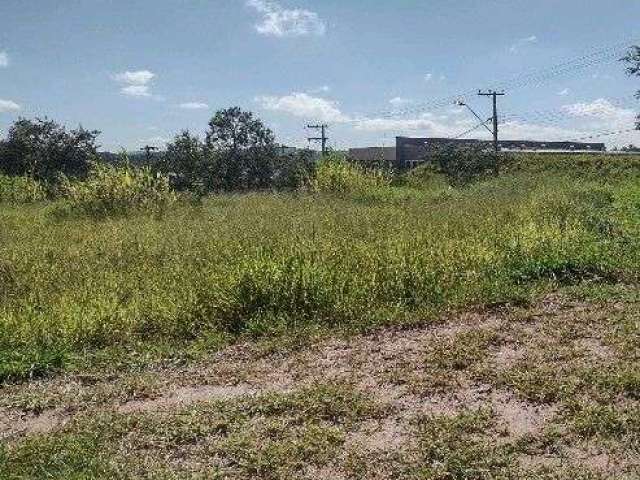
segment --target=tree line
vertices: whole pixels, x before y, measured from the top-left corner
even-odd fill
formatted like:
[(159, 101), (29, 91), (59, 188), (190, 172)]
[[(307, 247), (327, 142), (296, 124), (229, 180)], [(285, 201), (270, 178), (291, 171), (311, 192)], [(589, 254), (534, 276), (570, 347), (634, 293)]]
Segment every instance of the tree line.
[[(175, 189), (196, 191), (204, 193), (215, 191), (250, 190), (273, 188), (296, 188), (312, 177), (315, 166), (313, 151), (301, 150), (289, 155), (282, 155), (277, 148), (274, 133), (250, 112), (244, 111), (235, 106), (218, 112), (210, 119), (204, 140), (186, 130), (178, 134), (167, 146), (166, 151), (154, 156), (152, 170), (168, 175)], [(97, 142), (101, 132), (80, 127), (69, 130), (52, 120), (37, 118), (33, 120), (19, 119), (9, 128), (7, 138), (0, 142), (0, 173), (12, 176), (27, 176), (48, 184), (54, 184), (64, 178), (81, 179), (87, 176), (95, 163), (103, 162)]]

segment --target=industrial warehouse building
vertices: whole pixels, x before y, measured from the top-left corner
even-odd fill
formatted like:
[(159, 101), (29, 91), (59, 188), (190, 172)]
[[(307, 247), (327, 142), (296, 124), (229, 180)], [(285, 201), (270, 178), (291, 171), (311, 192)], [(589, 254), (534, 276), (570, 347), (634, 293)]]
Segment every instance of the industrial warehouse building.
[[(349, 150), (349, 157), (364, 163), (371, 163), (377, 161), (383, 161), (392, 165), (399, 170), (411, 168), (424, 162), (428, 155), (430, 149), (446, 146), (485, 146), (492, 149), (493, 144), (489, 141), (470, 139), (424, 138), (396, 137), (396, 147), (380, 147), (354, 148)], [(558, 142), (553, 142), (522, 140), (505, 140), (499, 142), (501, 151), (510, 152), (561, 153), (583, 153), (606, 152), (606, 147), (604, 143)]]

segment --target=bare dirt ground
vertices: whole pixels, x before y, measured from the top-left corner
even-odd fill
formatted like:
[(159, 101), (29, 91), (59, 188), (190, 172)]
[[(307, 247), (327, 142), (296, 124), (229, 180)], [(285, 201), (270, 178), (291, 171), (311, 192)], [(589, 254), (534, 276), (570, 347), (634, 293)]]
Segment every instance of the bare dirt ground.
[[(638, 412), (638, 396), (615, 383), (621, 365), (638, 370), (637, 355), (623, 337), (615, 337), (620, 325), (616, 318), (629, 318), (628, 306), (623, 303), (600, 304), (575, 301), (552, 294), (530, 308), (508, 307), (450, 315), (437, 324), (408, 330), (385, 330), (358, 337), (322, 339), (310, 347), (284, 352), (265, 351), (251, 342), (230, 347), (195, 365), (102, 378), (74, 375), (2, 388), (0, 404), (0, 439), (12, 447), (33, 437), (54, 435), (80, 419), (106, 412), (125, 417), (145, 415), (178, 415), (198, 405), (214, 402), (230, 402), (272, 394), (289, 395), (319, 385), (344, 385), (383, 408), (383, 414), (364, 416), (343, 429), (344, 436), (332, 459), (308, 465), (291, 477), (326, 478), (397, 478), (397, 464), (425, 463), (425, 421), (431, 418), (455, 419), (466, 412), (488, 411), (493, 423), (490, 431), (476, 433), (484, 444), (497, 448), (508, 444), (516, 466), (524, 472), (566, 472), (567, 478), (640, 478), (637, 427), (609, 432), (607, 424), (594, 434), (581, 426), (586, 420), (575, 413), (622, 404), (626, 412)], [(222, 468), (230, 462), (204, 457), (170, 467), (192, 471), (212, 462)], [(380, 468), (352, 467), (355, 456), (365, 462), (373, 457)], [(234, 477), (258, 478), (262, 475), (244, 469)], [(615, 380), (595, 378), (597, 371), (610, 371)], [(453, 476), (425, 478), (495, 478), (490, 476)], [(594, 477), (571, 477), (574, 469)]]

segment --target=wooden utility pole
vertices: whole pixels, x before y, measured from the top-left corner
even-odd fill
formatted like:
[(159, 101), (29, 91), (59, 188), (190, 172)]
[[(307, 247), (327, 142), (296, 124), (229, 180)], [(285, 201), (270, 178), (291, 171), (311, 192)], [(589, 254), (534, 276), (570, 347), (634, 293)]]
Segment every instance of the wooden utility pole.
[(480, 91), (478, 93), (479, 96), (488, 96), (492, 97), (493, 101), (493, 118), (492, 116), (493, 124), (493, 139), (495, 152), (498, 153), (500, 149), (499, 144), (499, 125), (498, 118), (497, 97), (507, 95), (503, 92), (497, 92), (490, 90), (486, 92)]
[(309, 137), (307, 141), (320, 141), (322, 146), (322, 155), (324, 156), (326, 153), (326, 147), (328, 139), (326, 135), (326, 130), (329, 126), (325, 124), (319, 125), (308, 125), (307, 128), (317, 130), (321, 130), (321, 137)]

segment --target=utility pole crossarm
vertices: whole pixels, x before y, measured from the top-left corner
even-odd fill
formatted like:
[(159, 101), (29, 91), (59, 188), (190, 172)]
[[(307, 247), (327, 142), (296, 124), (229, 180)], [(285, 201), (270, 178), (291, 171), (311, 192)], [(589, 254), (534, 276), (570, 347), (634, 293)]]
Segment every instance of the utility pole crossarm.
[(500, 150), (499, 143), (499, 126), (498, 117), (497, 96), (504, 96), (507, 94), (504, 92), (498, 92), (491, 90), (484, 92), (480, 90), (478, 93), (479, 96), (483, 96), (492, 97), (493, 103), (493, 136), (494, 148), (497, 154)]
[(306, 125), (310, 129), (321, 130), (321, 137), (309, 137), (307, 141), (320, 141), (322, 146), (322, 155), (324, 156), (326, 153), (326, 147), (328, 139), (326, 135), (326, 131), (329, 125), (323, 124), (318, 125)]

